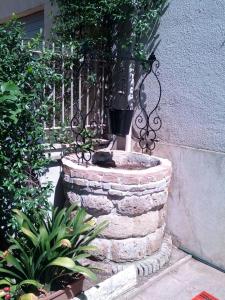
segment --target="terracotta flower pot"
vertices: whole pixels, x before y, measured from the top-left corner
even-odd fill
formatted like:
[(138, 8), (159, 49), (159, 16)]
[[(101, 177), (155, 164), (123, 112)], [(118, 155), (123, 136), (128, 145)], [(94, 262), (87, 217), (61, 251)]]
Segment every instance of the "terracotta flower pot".
[(84, 276), (81, 276), (81, 277), (72, 283), (68, 285), (67, 285), (65, 289), (56, 291), (57, 292), (49, 293), (47, 296), (43, 297), (38, 297), (42, 300), (63, 300), (67, 300), (72, 299), (83, 291), (83, 288)]

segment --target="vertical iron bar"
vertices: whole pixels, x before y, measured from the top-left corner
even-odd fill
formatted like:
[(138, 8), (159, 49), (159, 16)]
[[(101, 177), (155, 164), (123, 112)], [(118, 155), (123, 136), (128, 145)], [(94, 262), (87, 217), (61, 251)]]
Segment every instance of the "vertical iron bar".
[[(53, 84), (53, 128), (57, 127), (56, 126), (56, 118), (55, 114), (56, 110), (55, 108), (56, 102), (56, 90), (55, 81)], [(52, 51), (54, 57), (55, 51), (55, 45), (53, 41), (52, 46)], [(55, 72), (55, 58), (52, 59), (54, 59), (53, 62), (53, 69)]]
[(81, 104), (82, 90), (82, 67), (79, 71), (79, 89), (78, 94), (79, 92), (78, 107), (79, 111), (81, 111)]
[(86, 101), (86, 117), (87, 115), (86, 120), (86, 126), (90, 125), (89, 124), (89, 114), (90, 98), (90, 89), (88, 81), (89, 73), (90, 69), (89, 71), (89, 65), (87, 68), (87, 94), (86, 98), (87, 96)]
[(104, 105), (105, 89), (105, 64), (103, 61), (102, 66), (102, 73), (101, 77), (102, 75), (101, 82), (102, 89), (101, 98), (101, 134), (103, 133), (103, 129), (104, 117)]
[[(72, 62), (70, 67), (71, 71), (71, 92), (70, 97), (71, 95), (70, 101), (71, 99), (70, 104), (71, 107), (70, 112), (70, 119), (72, 120), (74, 113), (74, 108), (73, 110), (74, 102), (74, 83), (73, 68), (73, 62)], [(71, 46), (71, 56), (73, 56), (73, 46)]]
[[(45, 49), (45, 42), (43, 39), (42, 43), (42, 47), (41, 52), (44, 53)], [(44, 83), (43, 90), (43, 99), (45, 96), (46, 90), (45, 89), (45, 85)], [(44, 121), (44, 130), (47, 126), (46, 125), (46, 121)]]
[(64, 123), (65, 115), (65, 98), (64, 100), (65, 92), (64, 77), (65, 73), (64, 66), (65, 66), (64, 63), (64, 44), (62, 44), (61, 52), (62, 56), (62, 89), (61, 93), (62, 101), (62, 124)]

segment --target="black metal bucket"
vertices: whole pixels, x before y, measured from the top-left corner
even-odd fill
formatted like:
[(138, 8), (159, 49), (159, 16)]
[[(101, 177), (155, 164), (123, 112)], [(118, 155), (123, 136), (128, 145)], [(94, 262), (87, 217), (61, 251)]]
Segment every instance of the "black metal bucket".
[(111, 133), (115, 135), (122, 136), (128, 135), (129, 133), (130, 128), (134, 111), (133, 110), (123, 109), (113, 109), (109, 111), (110, 119)]

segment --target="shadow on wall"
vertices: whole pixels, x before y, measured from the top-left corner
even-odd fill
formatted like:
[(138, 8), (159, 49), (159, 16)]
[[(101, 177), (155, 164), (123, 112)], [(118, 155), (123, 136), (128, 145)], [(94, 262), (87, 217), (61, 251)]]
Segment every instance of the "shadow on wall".
[(66, 201), (63, 189), (63, 179), (61, 175), (60, 176), (57, 183), (55, 188), (54, 201), (54, 206), (60, 208), (60, 209), (64, 207)]

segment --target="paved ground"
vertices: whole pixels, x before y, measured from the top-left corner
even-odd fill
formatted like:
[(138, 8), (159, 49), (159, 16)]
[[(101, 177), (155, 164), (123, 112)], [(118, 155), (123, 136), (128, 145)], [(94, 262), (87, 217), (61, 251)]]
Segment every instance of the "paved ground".
[(125, 297), (122, 299), (133, 300), (190, 300), (199, 293), (204, 290), (213, 295), (220, 300), (225, 300), (225, 274), (219, 271), (197, 261), (192, 259), (170, 272), (164, 276), (150, 283), (150, 286), (147, 281), (139, 290), (138, 294), (132, 297), (130, 296)]

